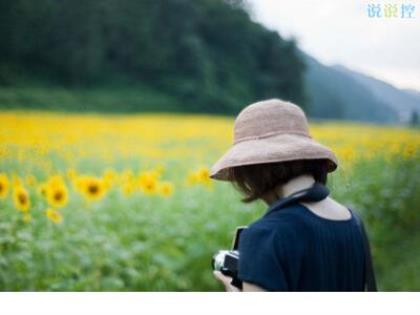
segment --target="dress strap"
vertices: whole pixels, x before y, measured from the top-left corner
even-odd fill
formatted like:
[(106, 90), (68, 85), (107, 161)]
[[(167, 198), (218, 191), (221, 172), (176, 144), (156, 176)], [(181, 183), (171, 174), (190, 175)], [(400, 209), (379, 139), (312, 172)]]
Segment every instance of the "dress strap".
[(273, 212), (279, 210), (287, 205), (301, 201), (318, 201), (322, 200), (328, 196), (330, 192), (326, 186), (319, 182), (315, 182), (312, 187), (295, 192), (287, 197), (281, 198), (273, 203), (266, 212), (264, 216), (268, 215), (268, 214)]

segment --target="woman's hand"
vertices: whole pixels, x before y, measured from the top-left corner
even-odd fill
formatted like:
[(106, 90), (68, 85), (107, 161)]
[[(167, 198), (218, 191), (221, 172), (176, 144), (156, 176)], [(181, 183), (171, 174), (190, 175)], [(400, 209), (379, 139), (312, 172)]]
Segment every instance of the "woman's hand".
[(231, 284), (232, 278), (227, 276), (223, 274), (219, 271), (213, 271), (213, 273), (216, 279), (223, 283), (227, 292), (242, 292), (240, 291), (249, 292), (262, 292), (266, 291), (266, 290), (256, 285), (247, 282), (243, 282), (243, 290), (241, 290)]
[(225, 290), (228, 292), (240, 292), (241, 290), (231, 284), (232, 278), (227, 276), (223, 274), (219, 271), (213, 271), (213, 273), (216, 279), (220, 281), (225, 286)]

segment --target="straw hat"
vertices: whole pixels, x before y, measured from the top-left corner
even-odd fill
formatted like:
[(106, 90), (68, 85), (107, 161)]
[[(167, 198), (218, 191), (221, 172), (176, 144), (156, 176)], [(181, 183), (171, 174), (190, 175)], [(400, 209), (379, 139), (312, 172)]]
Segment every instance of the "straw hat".
[(230, 149), (222, 156), (216, 162), (210, 169), (210, 178), (220, 180), (229, 181), (227, 169), (235, 166), (286, 161), (316, 159), (327, 159), (328, 163), (328, 172), (334, 171), (338, 165), (338, 161), (335, 155), (330, 149), (314, 140), (309, 133), (308, 122), (304, 112), (295, 104), (277, 99), (270, 99), (251, 104), (244, 108), (235, 119), (234, 126), (234, 142)]

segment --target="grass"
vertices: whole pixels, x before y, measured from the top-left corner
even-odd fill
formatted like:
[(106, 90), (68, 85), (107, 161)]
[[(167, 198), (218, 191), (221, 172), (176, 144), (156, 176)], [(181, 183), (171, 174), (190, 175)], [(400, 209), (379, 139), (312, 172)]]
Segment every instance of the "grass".
[(141, 85), (121, 86), (114, 86), (95, 88), (66, 88), (58, 86), (34, 85), (30, 86), (26, 85), (9, 87), (5, 86), (0, 86), (0, 109), (31, 109), (52, 110), (64, 112), (107, 112), (111, 113), (126, 112), (135, 112), (139, 111), (146, 112), (182, 112), (180, 102), (174, 97), (151, 88)]

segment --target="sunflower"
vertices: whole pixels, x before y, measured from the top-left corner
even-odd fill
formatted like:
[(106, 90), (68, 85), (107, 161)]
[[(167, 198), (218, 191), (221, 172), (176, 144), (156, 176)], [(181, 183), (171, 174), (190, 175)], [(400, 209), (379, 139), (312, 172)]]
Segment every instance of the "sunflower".
[(167, 181), (163, 181), (165, 182), (160, 182), (158, 185), (158, 190), (160, 194), (166, 197), (168, 197), (171, 195), (172, 195), (174, 189), (173, 184)]
[(83, 193), (84, 188), (88, 180), (88, 177), (86, 176), (79, 176), (75, 178), (74, 178), (72, 182), (75, 190), (80, 192)]
[(209, 172), (208, 168), (206, 167), (200, 167), (202, 168), (198, 169), (197, 174), (196, 172), (198, 180), (204, 183), (210, 181)]
[(72, 180), (76, 178), (77, 176), (77, 171), (73, 168), (69, 168), (66, 173), (67, 176), (69, 180)]
[(65, 185), (65, 182), (62, 176), (60, 175), (55, 175), (50, 177), (47, 183), (49, 187), (59, 187)]
[(156, 171), (158, 175), (161, 176), (165, 170), (165, 166), (164, 165), (160, 163), (161, 164), (158, 164), (155, 168), (155, 173)]
[(152, 194), (156, 192), (157, 188), (157, 178), (159, 174), (157, 172), (153, 171), (148, 171), (140, 174), (138, 181), (139, 187), (144, 193), (148, 194)]
[(403, 156), (407, 159), (414, 157), (414, 156), (416, 152), (416, 148), (414, 144), (410, 143), (407, 143), (403, 149)]
[(92, 177), (85, 176), (81, 178), (79, 178), (78, 185), (79, 190), (87, 199), (92, 201), (101, 199), (105, 194), (106, 192), (106, 185), (103, 179)]
[(0, 173), (0, 198), (5, 198), (7, 195), (9, 188), (9, 182), (8, 178), (6, 174)]
[(342, 159), (348, 162), (353, 160), (355, 157), (356, 156), (355, 151), (353, 147), (348, 146), (343, 148), (339, 151), (339, 155), (341, 152), (341, 155)]
[(212, 182), (209, 175), (210, 174), (208, 168), (203, 166), (204, 167), (201, 167), (195, 171), (190, 172), (187, 178), (187, 182), (189, 185), (198, 184), (204, 184), (209, 187), (212, 186)]
[(191, 185), (195, 184), (199, 182), (197, 174), (194, 172), (190, 172), (187, 177), (187, 182), (190, 186)]
[(146, 193), (147, 194), (154, 194), (152, 193), (156, 192), (157, 186), (157, 181), (152, 179), (148, 180), (146, 180), (142, 185), (141, 187), (142, 191)]
[(32, 217), (30, 213), (24, 213), (23, 217), (22, 218), (23, 222), (28, 223), (32, 220)]
[(27, 177), (26, 175), (25, 181), (29, 187), (33, 187), (36, 186), (37, 182), (37, 180), (35, 176), (33, 175), (28, 175)]
[(12, 177), (13, 186), (22, 186), (23, 184), (23, 182), (21, 178), (15, 174), (13, 174)]
[(59, 208), (64, 207), (68, 202), (68, 191), (66, 186), (63, 182), (61, 185), (48, 185), (46, 191), (46, 197), (49, 204), (54, 207)]
[(63, 218), (60, 212), (51, 208), (48, 208), (46, 211), (46, 215), (49, 220), (57, 224), (62, 222), (63, 220)]
[(130, 169), (125, 169), (119, 176), (118, 181), (119, 179), (119, 183), (123, 183), (127, 181), (131, 180), (135, 178), (133, 171)]
[(122, 184), (122, 191), (125, 196), (129, 196), (134, 192), (135, 188), (135, 183), (132, 181), (126, 181), (126, 182)]
[(112, 186), (115, 182), (117, 178), (117, 174), (114, 170), (109, 168), (104, 171), (103, 178), (105, 185), (107, 189), (111, 188)]
[(13, 196), (15, 207), (19, 210), (25, 212), (29, 211), (30, 206), (30, 202), (29, 195), (27, 191), (23, 186), (19, 185), (20, 186), (15, 186)]
[(104, 179), (106, 179), (112, 181), (116, 179), (117, 175), (116, 171), (110, 168), (109, 168), (105, 170), (103, 175)]
[(38, 186), (38, 193), (45, 197), (46, 197), (47, 191), (48, 186), (47, 183), (44, 182), (42, 183)]

